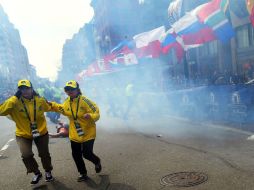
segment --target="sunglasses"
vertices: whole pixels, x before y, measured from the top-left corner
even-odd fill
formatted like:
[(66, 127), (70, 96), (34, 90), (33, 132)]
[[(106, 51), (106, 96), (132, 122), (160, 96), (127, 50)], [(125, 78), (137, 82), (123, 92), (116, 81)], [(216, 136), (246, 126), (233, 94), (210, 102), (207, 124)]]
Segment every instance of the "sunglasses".
[(32, 88), (30, 87), (22, 86), (18, 88), (22, 91), (24, 91)]
[(65, 92), (71, 92), (77, 90), (77, 88), (68, 87), (68, 86), (64, 88)]

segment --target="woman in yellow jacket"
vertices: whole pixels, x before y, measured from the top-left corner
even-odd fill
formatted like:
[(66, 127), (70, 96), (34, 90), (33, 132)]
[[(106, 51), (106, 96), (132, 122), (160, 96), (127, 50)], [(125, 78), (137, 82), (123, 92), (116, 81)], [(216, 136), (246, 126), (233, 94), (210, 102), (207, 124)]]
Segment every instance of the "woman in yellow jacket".
[(27, 173), (33, 173), (35, 174), (30, 184), (37, 184), (42, 177), (42, 175), (39, 169), (32, 150), (32, 142), (34, 141), (39, 153), (43, 167), (46, 171), (45, 176), (47, 182), (54, 180), (51, 174), (53, 168), (51, 163), (51, 159), (48, 146), (49, 140), (48, 131), (46, 125), (46, 120), (43, 112), (51, 111), (51, 107), (44, 98), (40, 97), (33, 89), (31, 82), (25, 79), (18, 82), (18, 89), (15, 95), (11, 97), (4, 102), (0, 106), (0, 115), (5, 116), (10, 115), (12, 119), (16, 124), (16, 140), (20, 150), (23, 162), (27, 170)]
[(95, 169), (98, 174), (102, 170), (101, 165), (100, 158), (93, 153), (93, 147), (96, 135), (96, 126), (95, 122), (100, 118), (99, 110), (96, 104), (87, 98), (88, 97), (83, 96), (80, 90), (79, 85), (76, 81), (70, 80), (72, 81), (67, 82), (64, 88), (65, 92), (69, 97), (65, 100), (63, 104), (58, 104), (54, 102), (50, 102), (54, 111), (59, 112), (68, 117), (70, 121), (69, 128), (69, 138), (71, 143), (72, 155), (75, 163), (80, 174), (77, 180), (78, 182), (83, 181), (88, 179), (87, 175), (87, 171), (85, 165), (85, 163), (82, 156), (88, 160), (95, 164)]

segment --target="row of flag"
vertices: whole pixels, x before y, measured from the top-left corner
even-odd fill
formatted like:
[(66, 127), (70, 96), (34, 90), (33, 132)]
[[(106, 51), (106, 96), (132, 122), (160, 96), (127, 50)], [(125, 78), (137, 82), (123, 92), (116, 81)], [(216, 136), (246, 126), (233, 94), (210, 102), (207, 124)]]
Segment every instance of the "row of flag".
[(250, 15), (250, 20), (253, 26), (254, 26), (254, 0), (246, 0), (247, 8), (248, 12)]
[[(184, 52), (189, 49), (197, 47), (207, 42), (218, 40), (226, 44), (235, 34), (233, 27), (226, 15), (229, 5), (229, 0), (213, 0), (211, 1), (200, 5), (180, 18), (172, 24), (170, 29), (166, 31), (165, 27), (163, 26), (156, 28), (150, 31), (144, 32), (134, 36), (132, 40), (128, 40), (126, 39), (119, 43), (109, 54), (89, 65), (87, 69), (79, 74), (77, 78), (82, 78), (105, 72), (109, 72), (117, 68), (119, 68), (129, 65), (138, 64), (138, 59), (145, 57), (157, 58), (163, 54), (167, 54), (172, 48), (179, 62), (183, 58)], [(237, 6), (241, 7), (244, 2), (246, 13), (248, 10), (249, 18), (254, 26), (254, 0), (232, 0), (230, 7)], [(182, 3), (182, 0), (175, 0), (170, 5), (168, 11), (176, 19), (180, 14), (179, 7)], [(178, 9), (173, 12), (174, 7)]]

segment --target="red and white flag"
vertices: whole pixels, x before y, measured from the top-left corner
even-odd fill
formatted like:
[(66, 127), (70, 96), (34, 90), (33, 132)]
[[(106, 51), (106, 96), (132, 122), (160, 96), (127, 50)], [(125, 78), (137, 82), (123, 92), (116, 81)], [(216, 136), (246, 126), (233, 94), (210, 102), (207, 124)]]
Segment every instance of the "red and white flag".
[(163, 36), (165, 35), (165, 28), (166, 27), (163, 26), (159, 27), (150, 31), (141, 33), (139, 34), (134, 36), (133, 38), (136, 44), (136, 48), (140, 48), (146, 46), (150, 43), (154, 41), (158, 41), (157, 40), (161, 41)]

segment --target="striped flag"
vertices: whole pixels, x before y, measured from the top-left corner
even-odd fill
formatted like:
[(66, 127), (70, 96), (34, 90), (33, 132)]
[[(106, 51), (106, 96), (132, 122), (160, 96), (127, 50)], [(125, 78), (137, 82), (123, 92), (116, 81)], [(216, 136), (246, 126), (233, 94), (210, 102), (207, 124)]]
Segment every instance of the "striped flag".
[(229, 7), (230, 13), (231, 22), (234, 28), (235, 28), (244, 24), (248, 24), (249, 22), (249, 13), (247, 9), (246, 2), (247, 1), (231, 0), (230, 3)]
[[(193, 10), (191, 12), (187, 13), (175, 23), (172, 26), (176, 34), (182, 38), (185, 45), (193, 45), (202, 44), (206, 42), (209, 42), (216, 39), (216, 38), (212, 29), (198, 19), (197, 14), (205, 5), (206, 4), (204, 4), (197, 7)], [(183, 48), (186, 49), (186, 48), (187, 47)]]
[(163, 26), (156, 28), (150, 31), (144, 32), (134, 36), (133, 38), (135, 42), (137, 48), (140, 48), (146, 46), (151, 42), (159, 40), (160, 41), (162, 36), (165, 34), (165, 27)]
[(254, 0), (246, 0), (246, 3), (247, 9), (249, 13), (250, 14), (251, 14), (254, 4)]
[(246, 0), (246, 4), (248, 11), (250, 15), (250, 17), (249, 17), (253, 27), (254, 25), (254, 0)]
[(228, 42), (235, 34), (233, 28), (225, 15), (224, 11), (225, 11), (228, 5), (228, 1), (224, 0), (214, 0), (211, 2), (207, 3), (203, 6), (201, 10), (199, 10), (197, 14), (198, 18), (213, 30), (217, 38), (218, 39), (223, 42)]

